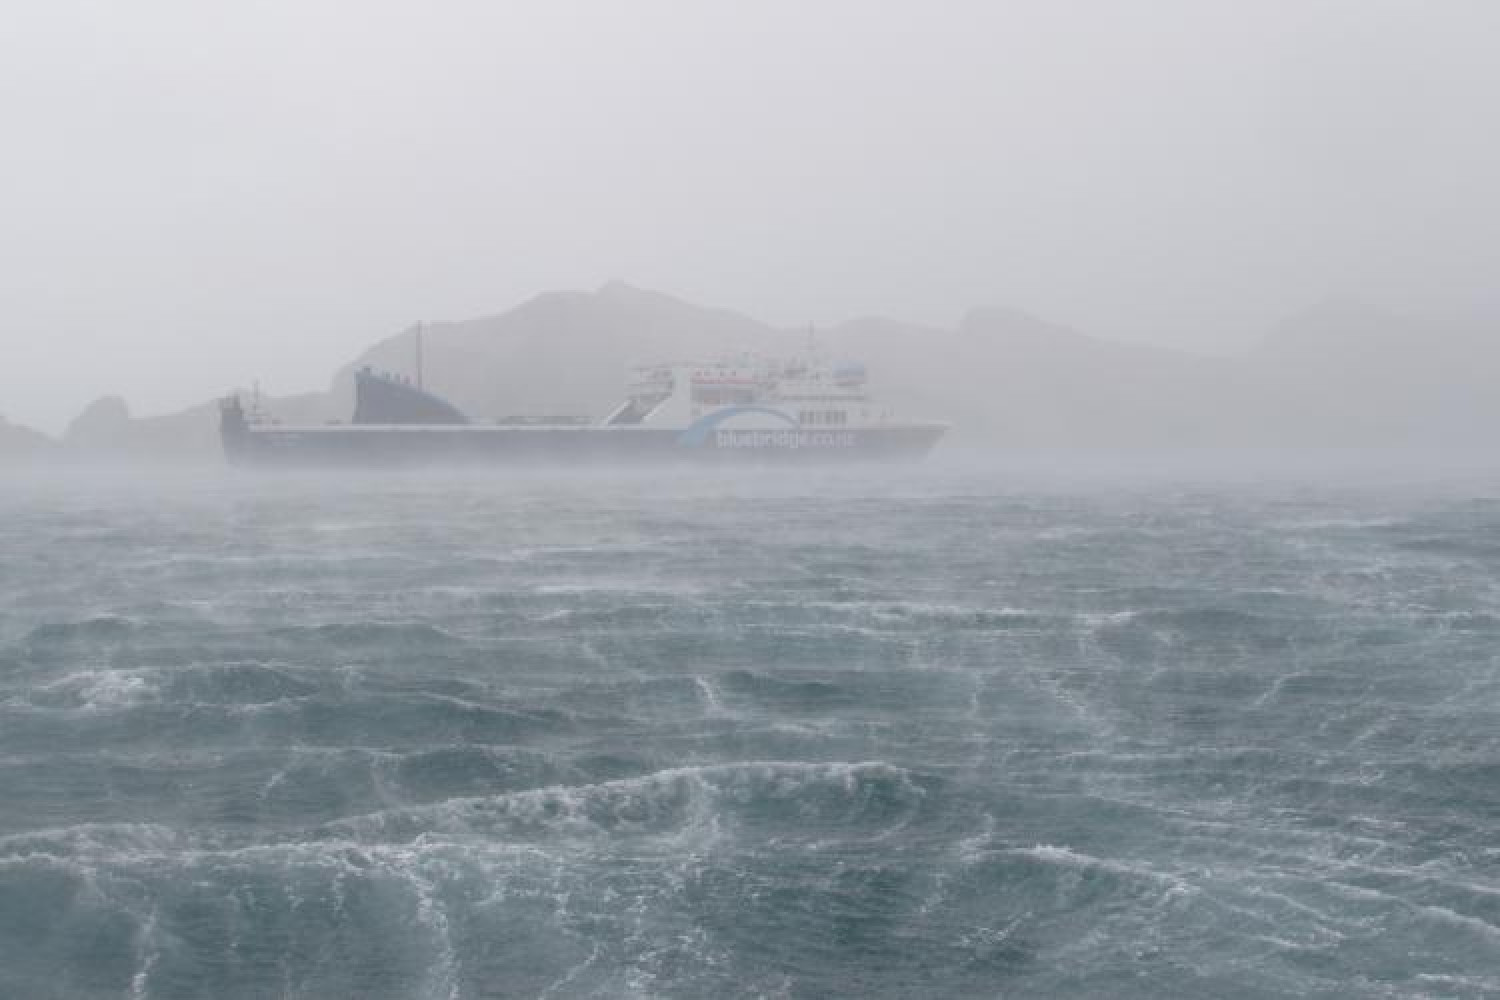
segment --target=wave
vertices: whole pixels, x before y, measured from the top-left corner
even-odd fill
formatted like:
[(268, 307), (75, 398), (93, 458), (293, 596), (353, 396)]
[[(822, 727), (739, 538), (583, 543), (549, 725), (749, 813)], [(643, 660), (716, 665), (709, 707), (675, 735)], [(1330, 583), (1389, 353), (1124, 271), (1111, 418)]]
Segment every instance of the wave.
[(789, 818), (804, 826), (880, 827), (908, 819), (927, 794), (911, 772), (882, 762), (823, 764), (765, 762), (671, 768), (642, 776), (580, 786), (557, 786), (499, 795), (447, 800), (438, 804), (385, 811), (340, 821), (319, 829), (319, 836), (347, 836), (361, 843), (404, 842), (435, 835), (519, 838), (584, 837), (672, 833), (716, 833), (731, 819), (746, 825), (774, 825)]
[(718, 678), (719, 684), (724, 691), (762, 701), (770, 701), (800, 710), (813, 710), (851, 703), (856, 700), (856, 693), (841, 685), (827, 680), (803, 678), (740, 669), (727, 672)]
[(754, 762), (669, 769), (586, 785), (555, 785), (497, 794), (447, 799), (426, 805), (404, 806), (340, 819), (295, 832), (269, 837), (143, 822), (87, 823), (0, 836), (0, 864), (14, 864), (42, 858), (99, 864), (130, 864), (208, 855), (271, 856), (288, 851), (298, 855), (416, 845), (434, 847), (444, 843), (502, 849), (555, 843), (558, 838), (608, 839), (669, 836), (674, 843), (695, 839), (707, 842), (741, 828), (765, 827), (820, 838), (837, 829), (843, 836), (872, 836), (910, 821), (927, 798), (931, 780), (881, 762), (819, 764)]
[(1182, 892), (1194, 891), (1193, 887), (1184, 879), (1174, 874), (1164, 873), (1145, 863), (1102, 858), (1076, 851), (1064, 846), (1036, 845), (1029, 848), (1016, 848), (1003, 851), (1003, 855), (1035, 861), (1046, 865), (1086, 872), (1097, 872), (1129, 879), (1140, 879), (1163, 884)]
[(420, 648), (438, 648), (461, 645), (462, 638), (434, 625), (423, 623), (336, 622), (318, 624), (281, 626), (267, 630), (267, 637), (301, 642), (311, 640), (314, 644), (347, 647), (372, 647), (382, 650)]
[(106, 712), (127, 710), (147, 704), (163, 704), (182, 709), (206, 705), (264, 705), (305, 697), (317, 692), (319, 686), (287, 669), (258, 663), (225, 663), (166, 668), (108, 668), (73, 672), (34, 686), (11, 699), (12, 704), (24, 704), (33, 708)]
[(88, 823), (0, 836), (0, 862), (13, 863), (41, 856), (59, 859), (127, 860), (153, 856), (166, 856), (186, 850), (202, 850), (214, 842), (201, 831), (190, 833), (171, 826), (142, 822), (125, 823)]

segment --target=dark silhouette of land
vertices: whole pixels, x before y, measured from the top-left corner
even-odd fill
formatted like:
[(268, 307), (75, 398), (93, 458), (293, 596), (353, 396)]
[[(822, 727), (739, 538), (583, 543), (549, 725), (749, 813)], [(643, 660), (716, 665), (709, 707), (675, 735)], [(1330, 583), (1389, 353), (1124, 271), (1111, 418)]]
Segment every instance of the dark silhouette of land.
[[(928, 327), (879, 318), (856, 319), (814, 332), (777, 328), (736, 313), (694, 305), (664, 294), (613, 282), (593, 292), (567, 291), (543, 294), (497, 316), (424, 325), (425, 384), (475, 417), (570, 413), (602, 415), (617, 403), (632, 364), (746, 351), (783, 355), (808, 349), (867, 362), (874, 392), (907, 416), (950, 420), (954, 445), (975, 448), (1487, 448), (1500, 424), (1500, 398), (1493, 386), (1500, 350), (1489, 328), (1401, 318), (1353, 304), (1326, 304), (1290, 318), (1247, 354), (1221, 358), (1104, 340), (1010, 309), (977, 308), (953, 328)], [(18, 426), (0, 423), (0, 460), (217, 461), (217, 410), (213, 400), (175, 414), (136, 417), (119, 398), (103, 398), (85, 409), (57, 442)], [(376, 343), (334, 375), (327, 392), (264, 399), (265, 409), (283, 423), (318, 423), (350, 417), (352, 372), (362, 365), (411, 375), (416, 355), (415, 325)]]

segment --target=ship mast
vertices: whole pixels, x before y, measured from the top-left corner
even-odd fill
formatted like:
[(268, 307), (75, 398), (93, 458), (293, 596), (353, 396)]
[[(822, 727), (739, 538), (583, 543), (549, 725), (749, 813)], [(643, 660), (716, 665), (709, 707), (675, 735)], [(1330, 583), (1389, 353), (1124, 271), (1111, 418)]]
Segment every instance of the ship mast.
[(424, 384), (423, 359), (423, 322), (419, 320), (416, 326), (415, 337), (416, 383), (418, 389), (422, 389)]

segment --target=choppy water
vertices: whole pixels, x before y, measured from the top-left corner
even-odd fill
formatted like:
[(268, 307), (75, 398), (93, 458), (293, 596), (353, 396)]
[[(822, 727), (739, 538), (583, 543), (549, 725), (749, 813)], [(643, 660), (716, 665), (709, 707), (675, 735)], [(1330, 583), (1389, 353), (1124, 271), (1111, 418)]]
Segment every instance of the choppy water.
[(400, 481), (224, 480), (151, 486), (60, 480), (0, 486), (0, 995), (8, 997), (831, 997), (1492, 996), (1500, 994), (1500, 507), (1496, 491), (1302, 487), (1038, 488), (939, 473), (813, 481), (761, 477)]

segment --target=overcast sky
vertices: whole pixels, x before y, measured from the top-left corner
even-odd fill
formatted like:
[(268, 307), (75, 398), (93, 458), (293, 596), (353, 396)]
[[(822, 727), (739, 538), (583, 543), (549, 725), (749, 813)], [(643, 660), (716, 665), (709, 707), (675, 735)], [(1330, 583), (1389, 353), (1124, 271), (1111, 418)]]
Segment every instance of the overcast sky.
[(951, 324), (972, 304), (1009, 304), (1101, 335), (1219, 351), (1247, 344), (1282, 316), (1332, 296), (1410, 311), (1480, 314), (1500, 303), (1500, 2), (1453, 0), (1316, 2), (835, 0), (560, 2), (74, 2), (8, 4), (0, 34), (0, 347), (0, 414), (54, 431), (96, 395), (122, 393), (139, 414), (187, 405), (258, 377), (271, 392), (312, 389), (364, 345), (417, 319), (462, 318), (500, 311), (544, 289), (593, 287), (615, 277), (784, 324), (829, 323), (861, 313)]

